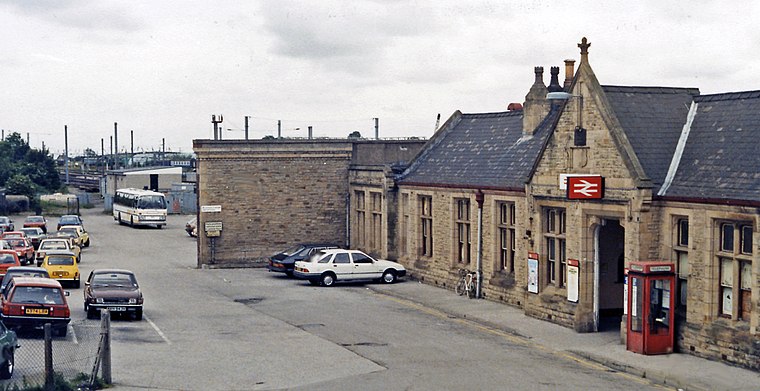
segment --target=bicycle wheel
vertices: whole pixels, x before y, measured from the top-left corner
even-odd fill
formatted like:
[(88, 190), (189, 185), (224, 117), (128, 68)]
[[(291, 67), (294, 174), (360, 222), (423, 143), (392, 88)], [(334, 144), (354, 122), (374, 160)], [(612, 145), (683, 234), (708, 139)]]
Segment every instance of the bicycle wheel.
[(473, 275), (472, 275), (468, 278), (467, 285), (467, 290), (468, 298), (474, 298), (476, 295), (476, 284), (477, 278)]
[(466, 283), (464, 278), (463, 278), (458, 281), (458, 282), (455, 287), (455, 293), (461, 296), (465, 294), (466, 290)]

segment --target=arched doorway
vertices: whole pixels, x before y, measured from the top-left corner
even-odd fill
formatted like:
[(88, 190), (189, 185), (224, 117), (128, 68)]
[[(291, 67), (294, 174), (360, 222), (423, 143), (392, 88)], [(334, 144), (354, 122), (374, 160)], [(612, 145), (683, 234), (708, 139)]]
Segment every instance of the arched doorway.
[(594, 249), (595, 259), (595, 319), (597, 331), (606, 331), (619, 329), (623, 310), (625, 231), (618, 219), (603, 218), (595, 231)]

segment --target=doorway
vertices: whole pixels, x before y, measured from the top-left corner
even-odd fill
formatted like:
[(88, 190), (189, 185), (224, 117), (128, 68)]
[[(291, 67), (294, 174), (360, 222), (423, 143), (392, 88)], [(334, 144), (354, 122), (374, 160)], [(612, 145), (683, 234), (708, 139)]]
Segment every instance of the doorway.
[(619, 329), (623, 314), (624, 298), (624, 254), (625, 232), (618, 219), (610, 219), (604, 218), (596, 231), (595, 245), (597, 290), (595, 299), (597, 311), (597, 331), (608, 331)]
[(158, 178), (158, 174), (149, 174), (150, 182), (150, 190), (154, 191), (158, 191), (159, 183)]

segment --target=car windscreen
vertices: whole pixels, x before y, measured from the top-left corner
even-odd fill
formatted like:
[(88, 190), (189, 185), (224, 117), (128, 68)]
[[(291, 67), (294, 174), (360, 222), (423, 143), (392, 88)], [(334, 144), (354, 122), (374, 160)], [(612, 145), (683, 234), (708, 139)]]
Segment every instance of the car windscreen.
[(6, 240), (10, 246), (15, 247), (22, 247), (26, 245), (26, 243), (21, 239), (6, 239)]
[(0, 264), (16, 264), (15, 257), (11, 254), (3, 253), (5, 254), (0, 254)]
[(26, 220), (26, 222), (29, 222), (40, 223), (44, 222), (44, 218), (40, 217), (28, 217)]
[(165, 207), (164, 196), (153, 195), (151, 196), (140, 196), (137, 207), (141, 209), (164, 209)]
[(10, 300), (13, 303), (57, 304), (64, 304), (64, 299), (61, 290), (56, 288), (46, 287), (22, 286), (17, 286)]
[(73, 236), (78, 236), (79, 234), (78, 230), (75, 228), (61, 228), (59, 231), (59, 233), (64, 233)]
[(59, 221), (60, 226), (61, 225), (79, 225), (80, 223), (79, 218), (75, 216), (71, 217), (61, 217)]
[(121, 273), (107, 273), (105, 274), (97, 274), (93, 275), (91, 282), (91, 286), (96, 287), (130, 287), (137, 286), (136, 280), (133, 275)]
[(48, 264), (51, 265), (73, 265), (74, 263), (74, 258), (69, 256), (49, 256), (48, 259)]
[(38, 228), (25, 228), (21, 230), (28, 236), (39, 235), (40, 233), (40, 231), (38, 231)]
[(53, 242), (43, 242), (41, 246), (40, 245), (40, 250), (50, 250), (63, 249), (67, 249), (65, 242), (60, 241), (57, 241)]
[(0, 222), (1, 224), (5, 224), (9, 223), (9, 219), (6, 217), (0, 217)]

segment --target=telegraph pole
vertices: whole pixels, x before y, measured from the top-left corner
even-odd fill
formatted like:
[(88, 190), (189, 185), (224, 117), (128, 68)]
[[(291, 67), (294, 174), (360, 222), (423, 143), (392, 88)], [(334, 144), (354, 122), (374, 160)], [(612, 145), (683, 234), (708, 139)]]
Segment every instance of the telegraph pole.
[(278, 139), (282, 137), (281, 134), (281, 120), (278, 120), (277, 123), (277, 127), (278, 131), (277, 136)]
[(114, 168), (118, 169), (119, 167), (118, 161), (119, 159), (118, 154), (119, 156), (118, 147), (118, 133), (117, 124), (118, 123), (114, 122), (114, 137), (113, 135), (114, 141), (114, 149), (116, 153), (116, 162), (114, 166)]
[(373, 118), (374, 122), (375, 135), (375, 139), (379, 139), (379, 118)]
[(251, 118), (250, 116), (246, 116), (244, 117), (245, 121), (245, 140), (248, 140), (249, 138), (249, 118)]
[(65, 181), (68, 186), (69, 183), (69, 169), (68, 148), (68, 136), (67, 125), (64, 125), (65, 150), (65, 156), (64, 160), (65, 168)]
[(105, 176), (107, 165), (104, 152), (104, 138), (101, 138), (101, 149), (102, 169), (103, 175)]
[(212, 115), (212, 121), (214, 128), (214, 140), (222, 139), (221, 133), (221, 129), (219, 128), (219, 124), (223, 122), (223, 117), (220, 113), (217, 120), (217, 115)]
[(131, 147), (130, 152), (133, 159), (134, 153), (134, 130), (132, 130), (130, 131), (130, 135)]

